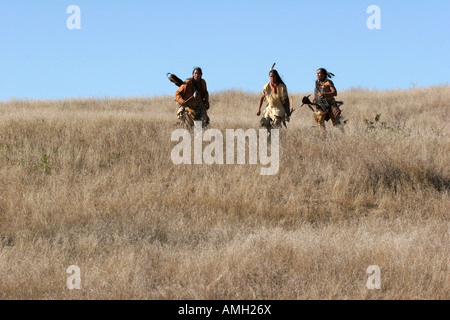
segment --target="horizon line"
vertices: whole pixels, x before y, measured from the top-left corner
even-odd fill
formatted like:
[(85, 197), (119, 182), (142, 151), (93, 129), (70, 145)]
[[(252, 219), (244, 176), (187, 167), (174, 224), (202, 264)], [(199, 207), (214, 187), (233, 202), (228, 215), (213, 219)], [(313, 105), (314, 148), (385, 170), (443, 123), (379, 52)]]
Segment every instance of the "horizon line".
[[(175, 95), (176, 88), (173, 94), (136, 95), (123, 96), (103, 95), (70, 96), (58, 97), (43, 97), (39, 98), (31, 97), (12, 97), (5, 100), (0, 98), (0, 103), (5, 103), (21, 101), (29, 102), (36, 101), (55, 101), (78, 100), (113, 100), (136, 99), (152, 99), (170, 97)], [(385, 89), (371, 88), (360, 86), (354, 86), (344, 89), (338, 90), (338, 94), (341, 92), (355, 91), (376, 92), (402, 91), (406, 91), (450, 86), (449, 82), (435, 85), (421, 86), (412, 84), (409, 88), (393, 88)], [(224, 89), (209, 91), (210, 95), (216, 95), (226, 93), (231, 93), (233, 92), (249, 94), (260, 94), (260, 91), (247, 90), (242, 88), (230, 88), (228, 89)], [(290, 95), (306, 94), (312, 92), (310, 91), (292, 91), (288, 93)]]

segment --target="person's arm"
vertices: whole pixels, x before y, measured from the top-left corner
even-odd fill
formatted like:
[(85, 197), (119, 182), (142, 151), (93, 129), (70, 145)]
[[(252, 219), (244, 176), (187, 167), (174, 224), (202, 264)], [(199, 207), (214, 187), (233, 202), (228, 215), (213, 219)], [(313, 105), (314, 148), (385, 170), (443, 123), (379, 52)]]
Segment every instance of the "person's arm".
[(203, 78), (201, 82), (201, 83), (203, 94), (203, 99), (205, 104), (205, 108), (208, 110), (210, 106), (209, 99), (209, 93), (208, 93), (206, 81)]
[(184, 98), (186, 90), (186, 84), (182, 84), (177, 90), (175, 96), (175, 100), (182, 104), (184, 103)]
[(207, 85), (205, 80), (202, 79), (202, 87), (204, 94), (203, 98), (209, 103), (209, 93), (207, 89)]
[(258, 116), (260, 116), (261, 112), (261, 108), (263, 103), (265, 99), (265, 97), (264, 92), (261, 96), (258, 108), (257, 115)]
[(289, 97), (287, 89), (288, 88), (284, 85), (280, 85), (279, 89), (281, 94), (281, 98), (282, 104), (288, 117), (290, 116), (290, 104)]
[(319, 96), (324, 96), (325, 98), (329, 98), (337, 96), (337, 91), (335, 87), (333, 82), (330, 80), (327, 82), (330, 90), (330, 92), (324, 92), (320, 94), (319, 92)]

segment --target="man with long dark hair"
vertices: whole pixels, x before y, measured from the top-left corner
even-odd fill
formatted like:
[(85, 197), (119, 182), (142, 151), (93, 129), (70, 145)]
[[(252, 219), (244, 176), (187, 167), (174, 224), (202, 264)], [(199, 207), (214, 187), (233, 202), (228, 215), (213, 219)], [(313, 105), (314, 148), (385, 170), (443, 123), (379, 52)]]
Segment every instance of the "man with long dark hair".
[[(175, 95), (175, 99), (179, 106), (177, 113), (179, 117), (184, 108), (196, 118), (200, 118), (205, 128), (208, 125), (210, 121), (207, 111), (209, 108), (209, 94), (207, 88), (206, 81), (202, 77), (202, 70), (199, 66), (193, 69), (193, 77), (186, 79), (184, 83), (177, 90)], [(195, 91), (198, 94), (194, 95)]]
[(329, 72), (324, 68), (320, 68), (317, 72), (317, 79), (315, 83), (315, 87), (313, 103), (317, 104), (316, 105), (316, 112), (314, 115), (314, 122), (318, 124), (321, 128), (325, 128), (325, 122), (331, 119), (334, 126), (336, 126), (340, 124), (341, 111), (337, 101), (333, 98), (337, 96), (337, 91), (331, 78), (334, 77), (334, 74)]
[(288, 93), (287, 88), (277, 71), (273, 69), (269, 72), (270, 81), (263, 88), (263, 90), (258, 107), (257, 116), (261, 115), (261, 108), (264, 101), (267, 100), (268, 104), (265, 109), (264, 114), (261, 120), (261, 126), (270, 129), (272, 125), (275, 127), (281, 127), (283, 123), (290, 115), (290, 110)]

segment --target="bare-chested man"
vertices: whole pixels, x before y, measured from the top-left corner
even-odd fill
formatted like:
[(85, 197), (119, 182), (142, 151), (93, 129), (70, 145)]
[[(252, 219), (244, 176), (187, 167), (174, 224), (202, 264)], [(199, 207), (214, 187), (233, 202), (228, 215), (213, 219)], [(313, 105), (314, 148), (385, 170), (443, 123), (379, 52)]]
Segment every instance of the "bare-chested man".
[(337, 95), (337, 90), (334, 85), (333, 81), (329, 80), (335, 75), (333, 73), (329, 73), (326, 69), (320, 68), (317, 72), (317, 79), (315, 85), (314, 97), (313, 102), (319, 105), (315, 114), (314, 115), (314, 121), (319, 124), (320, 127), (325, 128), (325, 121), (331, 119), (334, 126), (340, 125), (340, 116), (341, 112), (337, 103), (334, 97), (338, 96)]

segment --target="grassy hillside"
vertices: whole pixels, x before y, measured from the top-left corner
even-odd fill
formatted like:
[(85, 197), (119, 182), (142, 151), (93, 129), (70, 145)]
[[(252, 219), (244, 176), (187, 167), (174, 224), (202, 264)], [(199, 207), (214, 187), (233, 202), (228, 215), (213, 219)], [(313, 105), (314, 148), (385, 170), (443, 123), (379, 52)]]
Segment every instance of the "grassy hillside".
[[(0, 299), (447, 299), (450, 295), (449, 267), (450, 147), (450, 86), (376, 92), (358, 89), (339, 92), (338, 99), (344, 101), (344, 115), (349, 121), (344, 131), (329, 126), (325, 133), (312, 126), (312, 112), (305, 106), (300, 108), (302, 93), (293, 94), (295, 111), (287, 128), (280, 131), (280, 170), (275, 176), (260, 176), (261, 165), (174, 165), (171, 160), (171, 150), (178, 143), (170, 141), (176, 119), (173, 97), (114, 99), (78, 99), (55, 101), (11, 101), (0, 103)], [(259, 94), (236, 91), (211, 93), (211, 127), (220, 130), (258, 128), (259, 119), (256, 115)], [(65, 284), (69, 276), (65, 269), (75, 264), (81, 269), (81, 290), (69, 290)], [(366, 271), (373, 264), (381, 269), (381, 290), (370, 290), (365, 286), (369, 276)]]

